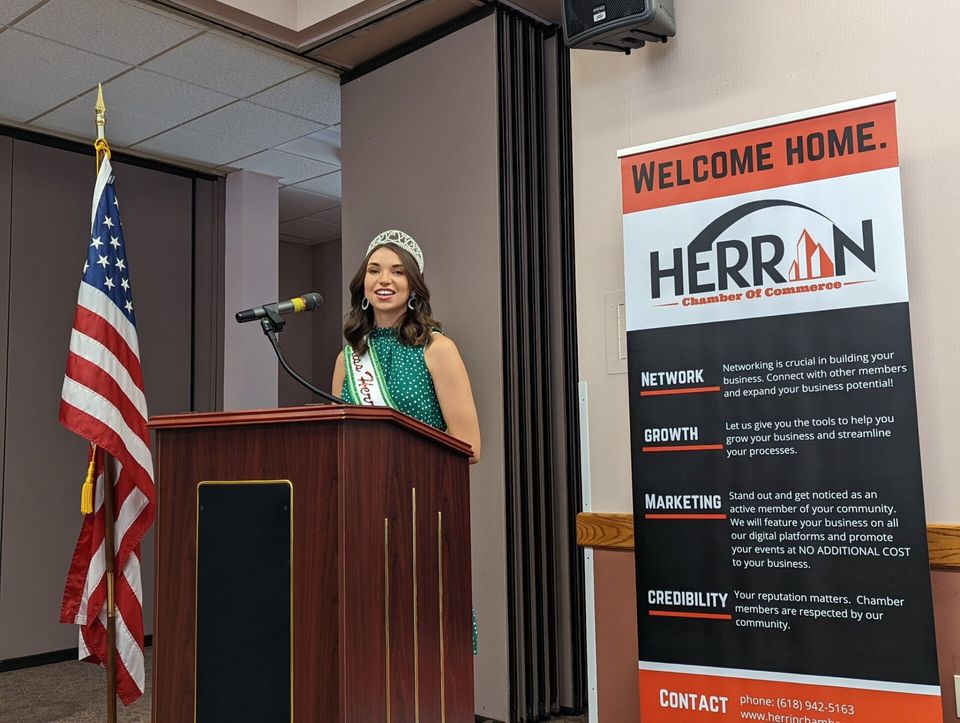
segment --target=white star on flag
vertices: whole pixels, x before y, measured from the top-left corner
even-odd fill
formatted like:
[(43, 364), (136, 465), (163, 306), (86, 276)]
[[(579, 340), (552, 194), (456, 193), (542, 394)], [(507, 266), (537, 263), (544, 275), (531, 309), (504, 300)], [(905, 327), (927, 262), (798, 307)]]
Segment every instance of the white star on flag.
[(103, 222), (103, 224), (109, 228), (113, 228), (113, 224), (114, 225), (112, 220), (109, 216), (105, 216)]
[(97, 249), (102, 245), (102, 241), (101, 241), (100, 237), (95, 237), (92, 239), (91, 246), (92, 246)]

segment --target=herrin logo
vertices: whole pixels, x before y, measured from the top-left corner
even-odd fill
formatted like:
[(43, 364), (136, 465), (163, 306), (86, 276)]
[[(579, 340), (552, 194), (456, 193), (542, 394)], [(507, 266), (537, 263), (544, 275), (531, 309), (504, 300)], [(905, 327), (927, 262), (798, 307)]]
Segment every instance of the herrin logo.
[[(842, 277), (848, 273), (848, 263), (851, 256), (863, 267), (875, 273), (876, 267), (872, 218), (861, 220), (861, 241), (857, 242), (826, 215), (806, 205), (784, 199), (769, 199), (745, 203), (724, 213), (706, 226), (687, 246), (674, 248), (670, 258), (662, 258), (660, 250), (650, 252), (650, 286), (653, 299), (660, 299), (665, 285), (676, 296), (754, 287), (820, 278)], [(777, 234), (756, 234), (748, 240), (720, 238), (733, 224), (751, 214), (776, 206), (791, 207), (807, 211), (828, 221), (832, 228), (832, 255), (804, 229), (797, 244), (797, 255), (784, 276), (780, 268), (786, 253), (786, 244)]]
[(821, 278), (829, 278), (835, 276), (835, 267), (832, 259), (823, 246), (815, 241), (805, 228), (796, 244), (796, 259), (790, 266), (787, 278), (791, 281), (811, 280)]

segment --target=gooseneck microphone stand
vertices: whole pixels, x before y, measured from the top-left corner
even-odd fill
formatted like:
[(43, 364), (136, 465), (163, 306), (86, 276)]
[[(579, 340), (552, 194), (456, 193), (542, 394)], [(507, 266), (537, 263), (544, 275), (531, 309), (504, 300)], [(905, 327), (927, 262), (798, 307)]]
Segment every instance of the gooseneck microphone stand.
[(318, 388), (299, 375), (287, 362), (278, 343), (277, 334), (283, 330), (285, 322), (278, 312), (275, 304), (268, 304), (263, 307), (265, 315), (261, 320), (261, 327), (269, 340), (282, 366), (287, 373), (304, 387), (328, 402), (339, 404), (348, 404), (342, 399)]

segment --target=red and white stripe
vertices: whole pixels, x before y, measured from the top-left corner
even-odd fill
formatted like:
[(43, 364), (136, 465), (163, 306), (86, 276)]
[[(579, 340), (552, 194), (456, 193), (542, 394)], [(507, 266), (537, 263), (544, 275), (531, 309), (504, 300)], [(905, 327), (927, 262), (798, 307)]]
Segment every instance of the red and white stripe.
[[(103, 664), (106, 659), (106, 598), (104, 512), (103, 508), (104, 476), (103, 451), (116, 459), (114, 484), (115, 586), (117, 642), (117, 692), (125, 706), (138, 698), (144, 689), (142, 593), (140, 571), (140, 541), (154, 519), (155, 490), (136, 328), (110, 298), (94, 287), (81, 282), (60, 404), (60, 422), (96, 447), (94, 513), (85, 516), (68, 575), (61, 612), (61, 622), (80, 625), (79, 658)], [(109, 177), (109, 164), (104, 161), (96, 191), (102, 194), (104, 173)], [(100, 197), (95, 195), (94, 209)]]

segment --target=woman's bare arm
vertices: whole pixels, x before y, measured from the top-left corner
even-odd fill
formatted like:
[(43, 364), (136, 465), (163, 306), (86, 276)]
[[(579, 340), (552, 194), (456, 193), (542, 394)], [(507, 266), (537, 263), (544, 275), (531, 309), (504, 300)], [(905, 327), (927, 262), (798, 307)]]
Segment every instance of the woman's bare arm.
[(332, 394), (337, 397), (341, 396), (342, 389), (345, 376), (344, 357), (342, 351), (337, 357), (333, 374), (332, 383)]
[(432, 377), (441, 411), (446, 422), (449, 434), (471, 445), (473, 452), (470, 462), (474, 463), (479, 460), (481, 445), (479, 425), (476, 408), (467, 371), (457, 348), (451, 339), (436, 333), (424, 353), (425, 361)]

